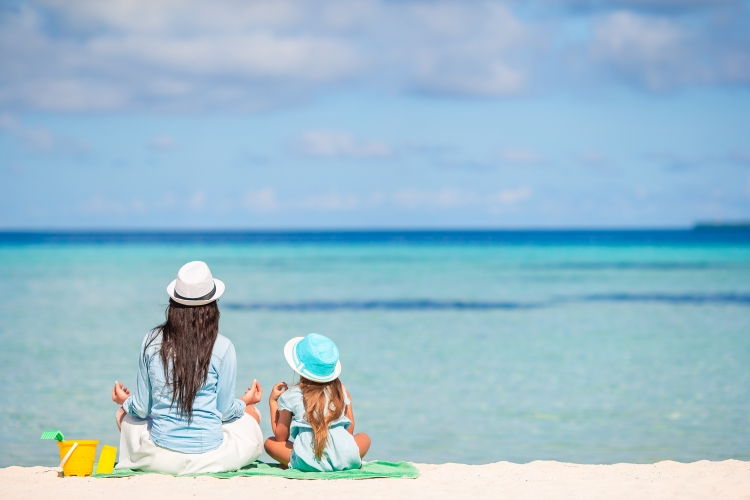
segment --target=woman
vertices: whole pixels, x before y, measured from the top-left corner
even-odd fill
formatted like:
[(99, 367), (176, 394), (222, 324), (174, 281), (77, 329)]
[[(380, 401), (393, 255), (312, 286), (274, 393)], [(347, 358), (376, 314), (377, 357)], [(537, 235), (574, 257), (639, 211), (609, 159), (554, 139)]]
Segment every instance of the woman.
[(205, 262), (195, 261), (184, 265), (167, 288), (170, 299), (166, 312), (166, 321), (146, 335), (142, 347), (136, 388), (132, 396), (127, 388), (116, 382), (112, 392), (113, 402), (122, 405), (116, 416), (121, 433), (118, 467), (174, 474), (189, 474), (237, 470), (258, 458), (262, 450), (262, 436), (259, 425), (260, 415), (254, 406), (262, 398), (262, 388), (255, 380), (241, 399), (235, 399), (236, 356), (232, 342), (218, 333), (219, 313), (216, 301), (224, 292), (224, 283), (214, 279)]

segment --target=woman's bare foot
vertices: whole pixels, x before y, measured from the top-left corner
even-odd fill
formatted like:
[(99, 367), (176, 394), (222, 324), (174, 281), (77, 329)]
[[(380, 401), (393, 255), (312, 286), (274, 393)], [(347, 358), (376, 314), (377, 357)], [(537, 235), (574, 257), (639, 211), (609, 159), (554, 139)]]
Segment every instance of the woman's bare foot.
[(118, 431), (121, 431), (122, 420), (123, 420), (126, 414), (125, 410), (121, 407), (117, 410), (116, 415), (116, 422), (118, 427)]
[(245, 412), (258, 422), (259, 425), (261, 421), (261, 417), (260, 413), (254, 405), (250, 404), (251, 405), (246, 405)]

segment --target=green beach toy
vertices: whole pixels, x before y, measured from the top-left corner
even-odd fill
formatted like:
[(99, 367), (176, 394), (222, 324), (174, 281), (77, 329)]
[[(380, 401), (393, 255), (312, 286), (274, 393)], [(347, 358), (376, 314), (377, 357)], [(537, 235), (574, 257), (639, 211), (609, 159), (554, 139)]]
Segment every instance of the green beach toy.
[(60, 442), (64, 441), (64, 437), (61, 431), (55, 430), (46, 430), (42, 433), (41, 438), (42, 440), (46, 440), (53, 439)]

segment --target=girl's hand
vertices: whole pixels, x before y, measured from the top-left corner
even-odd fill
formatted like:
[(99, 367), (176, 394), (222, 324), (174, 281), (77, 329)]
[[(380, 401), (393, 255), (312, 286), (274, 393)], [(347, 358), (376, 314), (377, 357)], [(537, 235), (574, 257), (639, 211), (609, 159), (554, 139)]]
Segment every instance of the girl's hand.
[(113, 388), (112, 393), (112, 399), (117, 405), (122, 405), (125, 401), (130, 395), (130, 391), (120, 383), (116, 381)]
[(256, 381), (258, 380), (253, 380), (253, 382), (244, 395), (240, 399), (248, 405), (253, 405), (261, 401), (263, 392), (261, 385)]
[(275, 384), (269, 397), (269, 401), (277, 401), (281, 394), (287, 390), (288, 390), (288, 385), (284, 382), (280, 382)]

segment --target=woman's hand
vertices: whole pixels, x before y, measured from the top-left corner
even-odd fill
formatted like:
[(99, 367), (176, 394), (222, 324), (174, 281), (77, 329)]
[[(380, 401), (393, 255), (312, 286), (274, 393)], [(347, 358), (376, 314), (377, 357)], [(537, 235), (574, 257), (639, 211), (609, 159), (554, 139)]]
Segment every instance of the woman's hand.
[(261, 385), (256, 381), (258, 380), (253, 380), (253, 382), (244, 395), (240, 398), (247, 405), (252, 405), (257, 403), (261, 401), (263, 392)]
[(113, 388), (112, 393), (112, 399), (117, 405), (122, 405), (125, 401), (130, 395), (129, 389), (122, 384), (116, 381)]
[(280, 382), (275, 384), (269, 397), (269, 401), (277, 401), (282, 393), (289, 389), (285, 382)]

